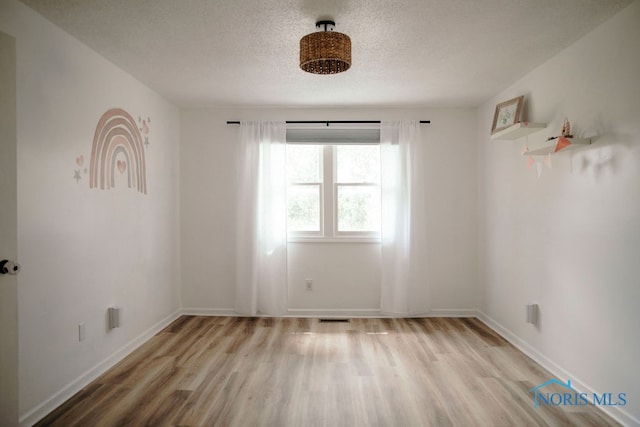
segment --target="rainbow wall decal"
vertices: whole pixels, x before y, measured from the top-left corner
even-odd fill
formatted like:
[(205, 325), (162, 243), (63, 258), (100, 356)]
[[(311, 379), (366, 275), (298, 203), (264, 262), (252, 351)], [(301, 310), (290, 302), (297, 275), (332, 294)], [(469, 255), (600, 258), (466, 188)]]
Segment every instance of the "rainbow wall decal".
[(115, 173), (117, 169), (121, 174), (127, 173), (128, 188), (134, 187), (143, 194), (147, 194), (146, 179), (146, 168), (142, 135), (132, 116), (123, 109), (116, 108), (106, 111), (99, 121), (95, 131), (92, 148), (89, 173), (90, 177), (90, 188), (109, 189), (115, 187)]

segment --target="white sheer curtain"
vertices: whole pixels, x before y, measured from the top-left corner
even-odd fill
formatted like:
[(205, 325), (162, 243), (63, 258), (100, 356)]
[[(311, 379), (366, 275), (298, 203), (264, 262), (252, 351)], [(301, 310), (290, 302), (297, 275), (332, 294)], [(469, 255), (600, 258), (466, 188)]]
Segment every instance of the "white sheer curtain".
[(240, 131), (239, 152), (239, 172), (237, 218), (236, 281), (235, 312), (245, 315), (280, 315), (285, 313), (287, 297), (286, 238), (286, 126), (285, 122), (242, 122)]
[(424, 170), (425, 148), (421, 138), (419, 121), (406, 121), (402, 122), (381, 122), (381, 167), (382, 217), (381, 239), (382, 243), (381, 264), (381, 312), (387, 315), (402, 316), (425, 313), (428, 308), (428, 291), (424, 267), (426, 260), (426, 212), (424, 192), (425, 178)]

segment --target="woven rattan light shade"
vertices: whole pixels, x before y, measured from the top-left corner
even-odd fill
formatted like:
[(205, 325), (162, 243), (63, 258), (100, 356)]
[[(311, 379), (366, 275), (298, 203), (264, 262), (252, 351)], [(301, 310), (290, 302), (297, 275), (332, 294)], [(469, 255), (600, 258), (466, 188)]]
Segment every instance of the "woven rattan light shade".
[(300, 68), (305, 71), (316, 74), (334, 74), (346, 71), (351, 67), (351, 42), (350, 37), (342, 33), (331, 31), (320, 31), (304, 36), (300, 42)]

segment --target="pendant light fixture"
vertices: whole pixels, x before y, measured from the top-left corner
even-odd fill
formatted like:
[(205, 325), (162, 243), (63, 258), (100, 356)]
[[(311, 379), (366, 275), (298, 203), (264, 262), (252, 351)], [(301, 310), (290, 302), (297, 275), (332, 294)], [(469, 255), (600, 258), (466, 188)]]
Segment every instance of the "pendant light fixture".
[(304, 36), (300, 41), (300, 68), (307, 72), (317, 74), (335, 74), (343, 72), (349, 69), (351, 65), (351, 39), (345, 34), (334, 31), (335, 25), (335, 21), (325, 20), (316, 22), (316, 27), (319, 31)]

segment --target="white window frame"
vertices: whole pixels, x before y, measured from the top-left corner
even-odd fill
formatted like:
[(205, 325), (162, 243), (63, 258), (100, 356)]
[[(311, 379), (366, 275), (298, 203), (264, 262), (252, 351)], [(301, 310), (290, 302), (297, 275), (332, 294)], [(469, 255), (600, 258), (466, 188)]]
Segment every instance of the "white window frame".
[[(337, 144), (321, 144), (321, 176), (322, 180), (320, 184), (320, 232), (310, 231), (288, 231), (288, 242), (349, 243), (377, 243), (381, 242), (380, 231), (338, 231), (338, 212), (337, 199), (339, 186), (356, 186), (377, 187), (380, 192), (380, 183), (341, 183), (336, 181), (337, 173)], [(316, 183), (289, 183), (289, 187), (296, 185), (319, 185)], [(357, 145), (359, 144), (347, 143), (343, 145)]]

